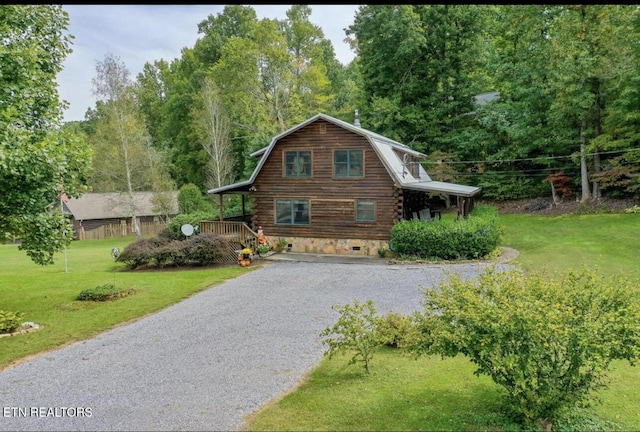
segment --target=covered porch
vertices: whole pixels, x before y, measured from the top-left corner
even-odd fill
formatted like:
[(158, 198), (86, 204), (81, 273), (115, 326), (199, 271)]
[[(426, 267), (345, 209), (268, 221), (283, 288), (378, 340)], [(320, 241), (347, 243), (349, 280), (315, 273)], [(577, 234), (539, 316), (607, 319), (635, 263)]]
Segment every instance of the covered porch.
[(475, 204), (475, 195), (480, 192), (480, 188), (436, 181), (423, 181), (403, 186), (401, 190), (402, 200), (402, 219), (406, 220), (415, 219), (419, 219), (428, 220), (441, 218), (441, 214), (443, 210), (447, 210), (453, 207), (457, 208), (457, 214), (458, 218), (466, 218), (473, 209)]
[[(251, 217), (251, 213), (247, 211), (247, 199), (250, 199), (251, 193), (256, 190), (249, 181), (245, 181), (218, 188), (214, 191), (208, 191), (217, 199), (220, 211), (219, 221), (242, 222), (246, 224), (251, 230), (256, 231), (258, 227), (255, 227)], [(224, 212), (225, 208), (224, 203), (224, 195), (240, 195), (241, 201), (241, 213), (242, 214), (230, 217), (224, 217)]]

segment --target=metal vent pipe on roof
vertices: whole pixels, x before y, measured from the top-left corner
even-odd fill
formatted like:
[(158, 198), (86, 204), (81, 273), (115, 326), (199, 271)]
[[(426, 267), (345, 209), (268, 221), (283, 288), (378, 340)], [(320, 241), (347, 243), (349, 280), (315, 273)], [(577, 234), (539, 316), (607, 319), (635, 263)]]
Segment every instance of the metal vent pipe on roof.
[(359, 116), (358, 109), (356, 109), (355, 112), (354, 126), (359, 127), (361, 127)]

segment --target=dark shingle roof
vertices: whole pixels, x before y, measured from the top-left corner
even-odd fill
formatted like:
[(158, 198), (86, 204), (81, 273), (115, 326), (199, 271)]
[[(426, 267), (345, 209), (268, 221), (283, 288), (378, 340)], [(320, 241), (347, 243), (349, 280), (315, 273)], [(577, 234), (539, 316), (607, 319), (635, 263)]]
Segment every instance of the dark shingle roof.
[[(153, 192), (133, 192), (133, 206), (128, 203), (128, 194), (124, 193), (115, 192), (113, 193), (86, 193), (78, 198), (71, 198), (65, 203), (65, 207), (74, 218), (78, 220), (110, 219), (115, 218), (124, 218), (132, 216), (134, 210), (138, 216), (151, 216), (160, 215), (159, 211), (155, 211), (152, 202)], [(176, 190), (172, 195), (174, 214), (178, 213), (177, 197), (178, 193)]]

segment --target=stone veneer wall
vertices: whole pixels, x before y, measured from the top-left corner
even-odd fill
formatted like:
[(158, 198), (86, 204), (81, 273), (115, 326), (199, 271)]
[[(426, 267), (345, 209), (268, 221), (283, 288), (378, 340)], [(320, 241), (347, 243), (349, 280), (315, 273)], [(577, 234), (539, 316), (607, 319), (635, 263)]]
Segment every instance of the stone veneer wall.
[[(389, 249), (389, 242), (381, 240), (342, 239), (315, 238), (293, 237), (289, 237), (285, 239), (291, 247), (290, 252), (307, 253), (342, 254), (343, 255), (368, 255), (377, 256), (379, 248)], [(278, 243), (278, 237), (267, 238), (269, 244), (274, 245)]]

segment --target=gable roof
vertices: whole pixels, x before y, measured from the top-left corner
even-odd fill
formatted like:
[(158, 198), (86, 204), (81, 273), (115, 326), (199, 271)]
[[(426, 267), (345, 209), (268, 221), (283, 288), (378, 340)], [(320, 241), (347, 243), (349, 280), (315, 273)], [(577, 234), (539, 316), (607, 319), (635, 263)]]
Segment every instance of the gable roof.
[[(153, 192), (133, 192), (134, 200), (134, 208), (132, 208), (127, 201), (127, 193), (114, 192), (112, 193), (86, 193), (78, 198), (71, 198), (64, 203), (65, 209), (77, 220), (113, 219), (131, 217), (134, 209), (137, 216), (154, 216), (161, 215), (159, 212), (155, 211), (152, 202)], [(172, 206), (174, 210), (174, 215), (178, 213), (177, 197), (179, 192), (173, 190), (172, 195)]]
[(268, 146), (251, 154), (253, 157), (262, 156), (249, 180), (209, 190), (208, 194), (215, 194), (227, 192), (246, 192), (253, 183), (277, 142), (284, 137), (320, 119), (327, 121), (366, 138), (383, 163), (397, 187), (439, 193), (443, 193), (469, 197), (478, 193), (481, 189), (477, 187), (467, 186), (431, 180), (424, 168), (419, 163), (419, 178), (412, 176), (408, 171), (399, 154), (408, 154), (418, 158), (425, 158), (425, 154), (415, 151), (406, 145), (363, 128), (324, 114), (320, 113), (274, 137)]

